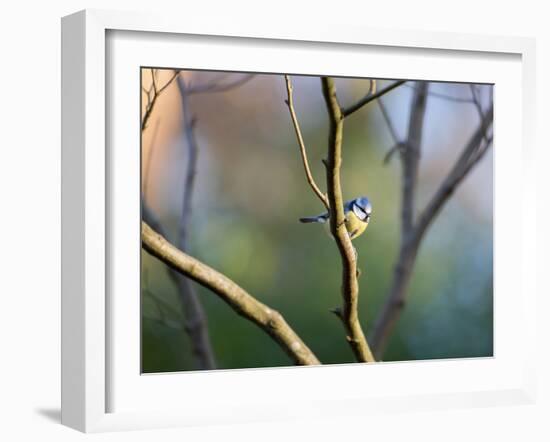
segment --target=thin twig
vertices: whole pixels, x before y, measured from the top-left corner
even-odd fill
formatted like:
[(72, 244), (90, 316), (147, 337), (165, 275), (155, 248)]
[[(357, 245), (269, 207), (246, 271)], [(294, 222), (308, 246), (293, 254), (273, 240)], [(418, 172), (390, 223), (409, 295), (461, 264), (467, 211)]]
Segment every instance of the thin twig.
[(354, 104), (348, 107), (342, 109), (342, 114), (344, 118), (349, 116), (367, 104), (383, 96), (394, 89), (406, 83), (406, 80), (399, 80), (387, 86), (376, 93), (372, 94), (369, 92), (361, 99)]
[(358, 315), (358, 303), (359, 293), (357, 261), (357, 255), (346, 228), (340, 174), (342, 159), (342, 146), (344, 117), (336, 95), (336, 89), (332, 78), (325, 77), (321, 78), (323, 94), (330, 120), (328, 156), (326, 170), (331, 232), (337, 244), (341, 257), (343, 270), (342, 277), (342, 290), (343, 304), (339, 316), (344, 324), (347, 334), (347, 339), (358, 361), (363, 362), (371, 362), (375, 361), (361, 326)]
[(285, 102), (288, 106), (292, 121), (295, 131), (299, 146), (306, 177), (309, 184), (314, 192), (328, 210), (329, 210), (329, 203), (327, 197), (320, 189), (315, 182), (310, 169), (305, 145), (294, 107), (293, 98), (293, 89), (291, 79), (289, 75), (284, 75), (287, 92), (287, 98)]
[(404, 144), (400, 140), (398, 136), (394, 125), (390, 117), (386, 107), (381, 97), (376, 101), (382, 114), (384, 120), (392, 138), (394, 143), (393, 147), (387, 152), (383, 160), (383, 163), (386, 164), (389, 162), (394, 153), (404, 148)]
[(397, 134), (397, 132), (393, 123), (389, 115), (386, 107), (381, 97), (380, 99), (376, 100), (385, 122), (387, 126), (394, 143), (396, 145), (400, 143), (400, 140)]
[(192, 279), (217, 295), (237, 312), (241, 316), (254, 323), (272, 337), (297, 365), (316, 365), (320, 364), (319, 360), (294, 331), (286, 322), (281, 314), (256, 299), (229, 278), (198, 260), (186, 254), (175, 247), (159, 234), (151, 229), (146, 223), (142, 222), (141, 236), (143, 249), (180, 273)]

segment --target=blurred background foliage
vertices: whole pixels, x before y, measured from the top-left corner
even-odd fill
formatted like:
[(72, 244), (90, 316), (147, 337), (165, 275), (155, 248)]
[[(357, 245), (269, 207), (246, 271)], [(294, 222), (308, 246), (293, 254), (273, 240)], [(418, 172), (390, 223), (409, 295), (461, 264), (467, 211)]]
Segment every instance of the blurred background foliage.
[[(199, 154), (191, 223), (189, 253), (233, 279), (261, 301), (280, 311), (323, 363), (348, 363), (354, 361), (340, 321), (329, 311), (340, 304), (341, 261), (334, 243), (320, 225), (299, 224), (298, 217), (320, 213), (323, 209), (306, 182), (292, 124), (284, 101), (286, 94), (283, 75), (257, 75), (240, 87), (224, 92), (199, 94), (190, 97)], [(470, 174), (437, 217), (420, 248), (407, 303), (383, 358), (388, 361), (491, 356), (493, 352), (493, 150)], [(345, 199), (367, 194), (374, 207), (372, 220), (365, 234), (353, 242), (359, 253), (360, 280), (360, 316), (367, 335), (390, 285), (399, 242), (400, 164), (396, 154), (387, 166), (382, 161), (393, 143), (377, 105), (373, 102), (345, 121), (342, 182)], [(174, 82), (161, 94), (142, 137), (142, 183), (145, 201), (165, 226), (170, 240), (175, 242), (182, 199), (186, 153), (178, 88)], [(163, 264), (142, 251), (142, 366), (144, 372), (165, 372), (195, 369), (188, 338), (183, 328), (181, 309), (176, 289)], [(423, 208), (448, 171), (479, 120), (474, 105), (463, 100), (471, 97), (470, 85), (432, 82), (428, 101), (418, 189), (418, 208)], [(219, 369), (292, 365), (287, 356), (264, 332), (242, 318), (208, 290), (196, 286), (207, 315), (209, 330)], [(294, 102), (306, 143), (314, 176), (321, 188), (325, 188), (324, 168), (321, 163), (327, 149), (328, 122), (318, 77), (294, 76)], [(413, 81), (385, 95), (384, 102), (400, 136), (406, 134)], [(336, 79), (341, 104), (351, 104), (368, 90), (368, 79)], [(181, 73), (188, 84), (195, 85), (237, 79), (240, 74), (188, 71)], [(477, 85), (483, 100), (488, 101), (492, 86)], [(149, 87), (151, 79), (150, 69), (142, 69), (142, 86)], [(170, 78), (171, 71), (159, 71), (160, 83)], [(378, 80), (379, 89), (389, 82)]]

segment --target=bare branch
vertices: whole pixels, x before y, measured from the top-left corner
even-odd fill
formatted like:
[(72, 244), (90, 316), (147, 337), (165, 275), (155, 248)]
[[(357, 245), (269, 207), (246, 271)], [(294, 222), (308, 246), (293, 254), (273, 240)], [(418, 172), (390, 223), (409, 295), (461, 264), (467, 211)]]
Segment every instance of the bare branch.
[(378, 105), (387, 126), (394, 143), (393, 147), (388, 151), (384, 158), (383, 163), (385, 164), (389, 163), (390, 160), (394, 153), (400, 150), (403, 150), (405, 146), (400, 140), (397, 134), (397, 132), (384, 103), (383, 102), (382, 97), (375, 101)]
[(470, 171), (480, 160), (487, 151), (492, 142), (492, 136), (488, 136), (487, 132), (492, 123), (493, 117), (493, 105), (482, 115), (482, 119), (478, 127), (466, 144), (460, 156), (453, 167), (436, 192), (420, 216), (417, 225), (417, 235), (422, 237), (431, 223), (440, 211), (443, 206)]
[[(191, 349), (197, 363), (197, 367), (201, 369), (214, 369), (216, 365), (214, 353), (210, 341), (207, 324), (206, 315), (191, 281), (167, 267), (168, 274), (178, 288), (178, 294), (182, 308), (183, 326), (190, 339)], [(185, 249), (187, 227), (191, 213), (191, 198), (196, 168), (196, 145), (191, 124), (185, 121), (186, 117), (191, 119), (189, 110), (185, 109), (183, 113), (184, 123), (184, 131), (188, 137), (189, 155), (183, 188), (184, 200), (178, 231), (180, 248)], [(159, 220), (150, 209), (146, 203), (146, 199), (150, 166), (158, 127), (158, 122), (154, 130), (152, 141), (143, 178), (142, 218), (151, 225), (156, 231), (165, 236), (164, 230)], [(154, 70), (152, 76), (153, 80), (151, 89), (155, 90), (156, 97), (177, 77), (183, 84), (183, 80), (176, 71), (171, 78), (161, 89), (157, 89)], [(186, 107), (187, 101), (182, 98), (182, 107)]]
[(299, 146), (303, 164), (307, 180), (313, 191), (329, 211), (329, 205), (327, 197), (318, 187), (313, 177), (309, 166), (305, 144), (303, 138), (297, 117), (295, 111), (293, 101), (293, 89), (291, 79), (289, 75), (284, 75), (285, 79), (287, 91), (287, 100), (285, 100), (289, 110), (295, 131)]
[[(183, 328), (189, 336), (192, 350), (197, 362), (198, 369), (214, 369), (216, 365), (214, 353), (210, 343), (207, 326), (206, 315), (199, 300), (196, 292), (190, 281), (172, 268), (167, 266), (167, 273), (178, 289), (178, 294), (181, 305), (183, 317)], [(166, 237), (163, 227), (158, 219), (142, 199), (142, 220), (146, 223), (161, 236)]]
[[(440, 99), (452, 102), (467, 104), (473, 104), (473, 100), (470, 98), (466, 98), (458, 97), (451, 95), (434, 91), (429, 91), (428, 93), (429, 97), (434, 97), (432, 98)], [(414, 85), (406, 84), (406, 87), (412, 88), (416, 87)]]
[(297, 365), (316, 365), (320, 364), (319, 360), (287, 323), (281, 314), (260, 302), (230, 279), (198, 260), (179, 250), (150, 228), (146, 223), (142, 221), (142, 246), (149, 253), (180, 273), (192, 279), (217, 295), (230, 306), (240, 315), (254, 323), (272, 337)]
[[(176, 71), (172, 77), (159, 89), (157, 88), (155, 76), (155, 71), (151, 68), (152, 85), (151, 90), (145, 91), (148, 101), (142, 118), (141, 127), (141, 131), (143, 132), (147, 126), (147, 123), (151, 115), (155, 105), (158, 98), (161, 94), (174, 80), (179, 74), (179, 71)], [(151, 93), (153, 94), (151, 99)]]
[(370, 341), (377, 359), (381, 358), (393, 321), (393, 317), (397, 318), (398, 313), (404, 306), (404, 295), (409, 283), (419, 243), (415, 241), (414, 225), (416, 190), (420, 155), (428, 92), (428, 82), (417, 82), (411, 104), (407, 139), (402, 145), (401, 153), (402, 173), (401, 224), (401, 232), (399, 256), (395, 266), (392, 284), (381, 313), (377, 318)]
[[(206, 314), (193, 284), (188, 278), (178, 274), (176, 279), (179, 290), (179, 296), (182, 304), (185, 321), (185, 329), (190, 338), (193, 353), (201, 369), (216, 369), (216, 362), (209, 335)], [(187, 88), (185, 81), (182, 76), (177, 76), (177, 84), (181, 103), (183, 132), (186, 138), (187, 154), (186, 168), (182, 185), (182, 205), (181, 214), (178, 221), (178, 246), (182, 251), (187, 252), (188, 248), (187, 238), (191, 219), (192, 205), (192, 197), (194, 193), (194, 187), (197, 167), (198, 151), (194, 130), (194, 119), (191, 113)]]
[(227, 83), (213, 82), (202, 85), (196, 85), (188, 86), (187, 91), (188, 95), (196, 94), (209, 93), (226, 92), (230, 90), (235, 89), (245, 84), (254, 78), (256, 74), (248, 74), (236, 80)]
[(180, 71), (174, 71), (173, 76), (158, 90), (157, 95), (162, 93), (178, 76)]
[(198, 157), (198, 148), (195, 135), (194, 126), (195, 120), (191, 113), (189, 102), (189, 95), (187, 86), (181, 75), (177, 80), (183, 117), (183, 131), (186, 139), (187, 151), (187, 160), (186, 169), (182, 186), (183, 191), (182, 210), (180, 218), (179, 231), (180, 240), (178, 244), (181, 250), (187, 251), (187, 233), (191, 217), (192, 205), (192, 196), (194, 192), (194, 186), (196, 174), (196, 169)]
[(407, 139), (402, 154), (403, 175), (402, 190), (401, 235), (402, 241), (406, 241), (409, 234), (413, 226), (419, 161), (420, 159), (424, 120), (426, 108), (428, 86), (429, 82), (418, 82), (412, 100)]
[[(492, 103), (490, 107), (483, 115), (479, 125), (466, 144), (451, 170), (426, 207), (419, 216), (417, 222), (406, 231), (406, 236), (402, 238), (399, 256), (397, 261), (391, 286), (381, 311), (375, 323), (371, 341), (377, 357), (381, 356), (387, 344), (388, 339), (405, 305), (405, 301), (409, 284), (420, 244), (427, 230), (452, 194), (472, 169), (480, 160), (488, 150), (493, 140), (492, 136), (487, 135), (493, 119), (493, 108)], [(404, 162), (406, 157), (402, 156)]]
[(147, 200), (148, 194), (149, 180), (149, 176), (152, 160), (152, 155), (153, 153), (159, 126), (159, 121), (158, 119), (154, 127), (150, 145), (147, 157), (145, 164), (145, 169), (143, 175), (142, 182), (143, 180), (142, 191), (143, 199)]
[(336, 90), (333, 79), (326, 77), (321, 78), (323, 94), (329, 115), (330, 124), (327, 166), (327, 183), (331, 232), (337, 244), (341, 256), (343, 271), (342, 277), (343, 281), (342, 288), (343, 306), (339, 313), (347, 332), (347, 338), (357, 360), (361, 362), (374, 362), (374, 358), (364, 335), (358, 316), (358, 306), (359, 288), (357, 276), (358, 275), (356, 250), (353, 246), (345, 225), (345, 218), (340, 177), (340, 172), (342, 160), (343, 116), (342, 111), (337, 99)]
[(380, 109), (382, 115), (387, 126), (393, 141), (395, 145), (396, 145), (400, 144), (400, 140), (397, 134), (397, 132), (393, 123), (389, 115), (386, 107), (381, 97), (377, 100), (376, 101)]
[(152, 84), (151, 86), (155, 95), (159, 93), (158, 92), (156, 84), (157, 71), (154, 69), (150, 69), (151, 75), (151, 80)]
[(370, 91), (364, 97), (354, 104), (346, 108), (342, 108), (342, 113), (343, 117), (347, 117), (355, 112), (360, 109), (367, 104), (383, 96), (394, 89), (406, 83), (406, 80), (399, 80), (384, 88), (377, 92), (378, 93), (371, 94)]
[[(481, 103), (481, 100), (479, 96), (479, 92), (474, 84), (470, 84), (470, 88), (472, 96), (472, 100), (475, 107), (477, 111), (479, 117), (482, 122), (484, 117), (483, 107)], [(486, 142), (487, 140), (486, 133), (484, 131), (484, 138)]]

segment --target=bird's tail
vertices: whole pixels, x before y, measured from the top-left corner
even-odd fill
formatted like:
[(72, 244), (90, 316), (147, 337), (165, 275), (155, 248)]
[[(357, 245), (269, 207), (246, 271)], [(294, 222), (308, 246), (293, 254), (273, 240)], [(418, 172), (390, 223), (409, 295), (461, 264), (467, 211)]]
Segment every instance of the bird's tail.
[(303, 217), (298, 220), (302, 223), (317, 223), (315, 222), (321, 223), (325, 223), (327, 219), (328, 218), (324, 215), (317, 215), (319, 216), (309, 217)]

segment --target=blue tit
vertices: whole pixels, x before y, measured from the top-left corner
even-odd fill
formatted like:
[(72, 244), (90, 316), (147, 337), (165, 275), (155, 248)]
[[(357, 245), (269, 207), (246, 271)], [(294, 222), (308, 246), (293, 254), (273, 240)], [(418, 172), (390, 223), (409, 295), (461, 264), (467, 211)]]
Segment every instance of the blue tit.
[[(366, 229), (369, 223), (372, 211), (372, 207), (367, 197), (359, 197), (349, 201), (344, 204), (345, 224), (349, 235), (352, 240), (361, 235)], [(300, 218), (300, 222), (305, 223), (326, 223), (329, 219), (329, 212), (317, 216)]]

